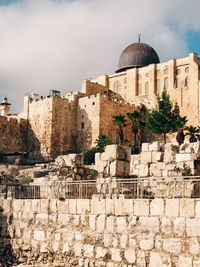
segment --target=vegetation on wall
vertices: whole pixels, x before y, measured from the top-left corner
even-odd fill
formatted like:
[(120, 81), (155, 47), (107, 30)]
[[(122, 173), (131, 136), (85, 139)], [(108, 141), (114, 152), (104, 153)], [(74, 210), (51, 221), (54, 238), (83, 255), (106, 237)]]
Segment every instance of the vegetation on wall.
[(90, 165), (95, 162), (95, 153), (100, 153), (104, 152), (106, 146), (109, 145), (113, 144), (113, 143), (112, 139), (108, 136), (104, 134), (100, 134), (98, 138), (95, 143), (96, 143), (96, 146), (84, 152), (84, 164), (89, 165)]
[(128, 125), (126, 123), (127, 121), (125, 117), (126, 116), (121, 114), (119, 115), (113, 116), (113, 121), (116, 126), (117, 124), (117, 144), (122, 145), (125, 143), (124, 128), (125, 127)]

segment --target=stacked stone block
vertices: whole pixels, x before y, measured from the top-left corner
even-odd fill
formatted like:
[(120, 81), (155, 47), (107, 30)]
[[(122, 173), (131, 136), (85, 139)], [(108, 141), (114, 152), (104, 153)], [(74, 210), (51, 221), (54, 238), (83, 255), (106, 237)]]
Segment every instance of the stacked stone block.
[[(200, 262), (200, 199), (155, 199), (151, 200), (135, 199), (100, 199), (95, 196), (92, 200), (84, 199), (72, 199), (61, 201), (56, 199), (46, 200), (0, 200), (1, 209), (0, 213), (2, 230), (1, 241), (9, 235), (11, 239), (12, 247), (15, 252), (17, 259), (25, 264), (57, 264), (57, 266), (111, 266), (118, 267), (124, 266), (141, 267), (145, 266), (154, 267), (160, 267), (164, 266), (169, 267), (184, 267), (199, 266)], [(8, 219), (12, 216), (12, 220)]]

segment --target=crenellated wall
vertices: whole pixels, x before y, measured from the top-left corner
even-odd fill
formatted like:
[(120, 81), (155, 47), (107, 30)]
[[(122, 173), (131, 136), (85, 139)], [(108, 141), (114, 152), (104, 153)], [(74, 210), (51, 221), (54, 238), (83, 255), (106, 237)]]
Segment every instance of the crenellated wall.
[(200, 267), (200, 199), (165, 199), (159, 198), (151, 200), (145, 199), (125, 199), (121, 198), (109, 199), (100, 199), (94, 196), (93, 200), (85, 199), (71, 199), (63, 201), (54, 199), (48, 200), (12, 200), (0, 199), (0, 223), (2, 228), (1, 233), (1, 243), (11, 244), (13, 254), (22, 264), (54, 264), (54, 266), (98, 266), (119, 267), (123, 266), (152, 267)]

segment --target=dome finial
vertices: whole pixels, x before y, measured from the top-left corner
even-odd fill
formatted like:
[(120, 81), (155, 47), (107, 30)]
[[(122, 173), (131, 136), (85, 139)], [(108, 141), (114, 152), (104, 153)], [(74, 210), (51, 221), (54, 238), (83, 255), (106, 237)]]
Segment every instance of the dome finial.
[(141, 33), (139, 33), (138, 36), (138, 41), (140, 44), (141, 40)]

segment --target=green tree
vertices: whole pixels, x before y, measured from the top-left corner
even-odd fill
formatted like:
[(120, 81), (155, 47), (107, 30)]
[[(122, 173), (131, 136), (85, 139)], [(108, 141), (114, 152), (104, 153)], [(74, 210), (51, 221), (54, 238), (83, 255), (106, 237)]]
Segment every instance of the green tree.
[(199, 134), (200, 130), (199, 127), (197, 127), (190, 125), (191, 126), (186, 126), (185, 129), (187, 131), (185, 135), (189, 135), (190, 136), (189, 141), (190, 143), (195, 142), (196, 142), (199, 135), (198, 132)]
[(163, 134), (165, 144), (166, 142), (166, 136), (168, 133), (177, 131), (180, 128), (182, 128), (186, 121), (186, 117), (181, 117), (180, 114), (179, 108), (177, 104), (177, 102), (173, 107), (173, 104), (170, 99), (169, 96), (165, 90), (160, 94), (162, 95), (158, 97), (158, 102), (156, 108), (152, 110), (153, 111), (149, 113), (149, 116), (147, 124), (148, 129), (153, 133), (158, 134)]
[(114, 144), (113, 143), (112, 139), (108, 136), (104, 134), (100, 134), (98, 138), (95, 142), (96, 144), (96, 146), (84, 152), (84, 164), (89, 165), (90, 165), (95, 162), (95, 153), (101, 152), (100, 153), (104, 152), (106, 146), (112, 144)]
[(123, 145), (125, 141), (124, 135), (124, 131), (123, 128), (127, 126), (126, 122), (128, 121), (126, 120), (125, 116), (120, 114), (120, 115), (113, 116), (113, 120), (114, 124), (116, 124), (118, 126), (117, 133), (117, 142), (119, 145)]

